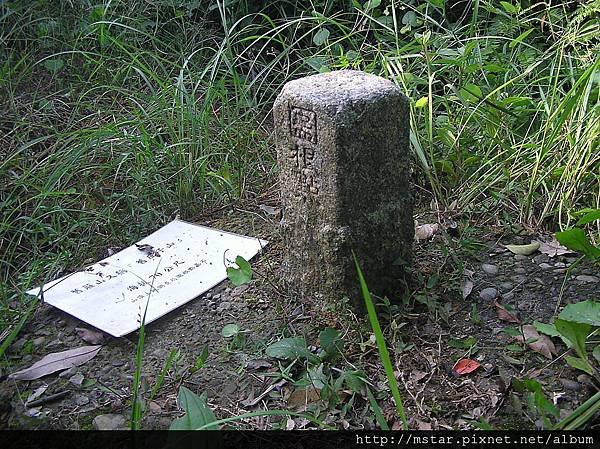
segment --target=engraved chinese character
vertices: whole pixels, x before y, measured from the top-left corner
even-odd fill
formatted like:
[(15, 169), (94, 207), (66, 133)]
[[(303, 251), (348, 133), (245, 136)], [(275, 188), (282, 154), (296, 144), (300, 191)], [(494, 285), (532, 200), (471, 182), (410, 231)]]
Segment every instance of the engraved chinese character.
[(295, 107), (290, 108), (290, 120), (291, 134), (296, 137), (316, 144), (317, 140), (316, 115), (315, 112), (303, 108)]

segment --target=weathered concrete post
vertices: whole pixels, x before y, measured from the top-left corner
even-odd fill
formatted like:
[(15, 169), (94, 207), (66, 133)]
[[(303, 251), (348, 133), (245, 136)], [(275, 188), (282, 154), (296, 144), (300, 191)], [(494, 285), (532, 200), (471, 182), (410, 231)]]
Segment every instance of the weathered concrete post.
[(414, 227), (409, 181), (410, 164), (409, 149), (409, 113), (407, 100), (393, 83), (380, 77), (361, 72), (348, 70), (310, 76), (287, 83), (275, 102), (274, 110), (283, 213), (282, 232), (284, 243), (284, 277), (303, 300), (311, 302), (334, 301), (346, 296), (360, 302), (358, 281), (351, 253), (356, 251), (371, 290), (378, 294), (393, 294), (400, 290), (403, 268), (397, 261), (410, 262)]

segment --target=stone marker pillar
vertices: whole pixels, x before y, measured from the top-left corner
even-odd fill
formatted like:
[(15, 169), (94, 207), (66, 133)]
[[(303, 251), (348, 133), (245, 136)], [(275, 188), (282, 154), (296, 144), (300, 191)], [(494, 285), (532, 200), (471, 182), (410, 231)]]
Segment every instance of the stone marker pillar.
[(283, 214), (282, 229), (284, 244), (284, 278), (302, 300), (323, 305), (347, 296), (360, 305), (359, 284), (351, 252), (355, 250), (371, 291), (377, 294), (393, 295), (402, 289), (403, 266), (397, 261), (410, 262), (414, 227), (409, 180), (410, 166), (409, 143), (409, 114), (408, 101), (393, 83), (380, 77), (356, 71), (345, 70), (301, 78), (287, 83), (275, 102), (274, 111)]

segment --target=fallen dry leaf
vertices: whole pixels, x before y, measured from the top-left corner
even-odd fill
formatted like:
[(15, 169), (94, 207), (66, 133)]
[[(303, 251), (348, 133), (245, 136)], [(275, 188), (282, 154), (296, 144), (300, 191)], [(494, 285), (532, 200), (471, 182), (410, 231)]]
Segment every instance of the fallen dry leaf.
[(288, 417), (286, 424), (286, 430), (290, 431), (294, 429), (296, 425), (295, 421), (293, 419), (289, 418)]
[(426, 224), (415, 227), (415, 233), (414, 235), (416, 240), (425, 240), (429, 239), (439, 231), (439, 224), (436, 223), (432, 224)]
[(26, 408), (27, 407), (29, 403), (30, 403), (37, 399), (47, 390), (49, 386), (46, 384), (41, 385), (43, 386), (38, 387), (35, 391), (30, 394), (25, 403)]
[(526, 256), (530, 255), (537, 251), (540, 247), (540, 243), (536, 241), (529, 244), (523, 245), (505, 245), (508, 250), (514, 254)]
[(83, 328), (75, 328), (76, 333), (81, 339), (90, 344), (95, 345), (99, 345), (104, 343), (105, 338), (103, 333), (98, 331), (94, 331), (89, 329)]
[(519, 323), (520, 321), (517, 315), (517, 312), (511, 312), (508, 310), (501, 304), (494, 300), (493, 304), (496, 308), (497, 315), (500, 320), (512, 323)]
[(254, 359), (249, 361), (248, 361), (246, 365), (246, 369), (254, 370), (262, 368), (268, 368), (272, 367), (272, 365), (269, 361), (262, 359)]
[(542, 253), (547, 255), (552, 258), (553, 257), (566, 254), (572, 254), (573, 252), (560, 244), (554, 237), (550, 242), (536, 241), (540, 244), (539, 251)]
[(556, 354), (556, 350), (554, 344), (548, 336), (539, 334), (533, 325), (524, 325), (521, 327), (522, 335), (514, 338), (522, 343), (524, 340), (531, 349), (549, 359), (553, 359), (553, 354)]
[(417, 425), (418, 430), (430, 431), (432, 430), (432, 426), (430, 422), (425, 422), (418, 419), (416, 419)]
[(466, 299), (471, 293), (474, 287), (474, 283), (470, 280), (469, 279), (465, 279), (465, 280), (462, 287), (462, 293), (463, 299)]
[(293, 409), (299, 409), (304, 407), (309, 404), (317, 402), (321, 399), (320, 391), (313, 386), (309, 386), (308, 388), (304, 389), (297, 389), (292, 392), (289, 396), (287, 400), (287, 405)]
[(97, 355), (102, 346), (98, 345), (96, 346), (86, 346), (61, 352), (48, 354), (39, 361), (35, 363), (30, 367), (16, 372), (9, 375), (9, 378), (21, 380), (34, 380), (52, 373), (73, 367), (82, 365)]
[(260, 210), (261, 210), (270, 215), (278, 215), (280, 211), (281, 210), (275, 207), (269, 206), (263, 204), (259, 204), (258, 206)]
[(453, 374), (457, 376), (464, 375), (472, 372), (479, 368), (480, 364), (476, 361), (471, 359), (461, 359), (457, 361), (452, 370)]

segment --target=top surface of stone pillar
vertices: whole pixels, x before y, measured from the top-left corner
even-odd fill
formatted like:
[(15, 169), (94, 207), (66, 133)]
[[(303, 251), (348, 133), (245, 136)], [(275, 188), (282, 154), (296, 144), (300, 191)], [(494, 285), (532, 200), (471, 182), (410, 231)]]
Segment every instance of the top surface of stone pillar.
[(401, 95), (398, 87), (388, 80), (372, 74), (350, 70), (344, 70), (305, 77), (288, 82), (284, 87), (280, 96), (295, 97), (299, 99), (306, 100), (326, 106), (339, 106), (343, 107), (350, 106), (356, 101), (372, 101), (378, 97), (390, 95), (396, 96)]
[(397, 260), (409, 262), (413, 235), (412, 203), (409, 188), (410, 173), (408, 102), (392, 82), (377, 76), (355, 71), (338, 71), (303, 78), (287, 83), (275, 102), (274, 111), (283, 212), (282, 233), (284, 244), (284, 277), (303, 300), (313, 301), (317, 300), (334, 301), (345, 296), (358, 299), (358, 283), (350, 251), (356, 252), (373, 292), (385, 294), (399, 291), (403, 271)]

